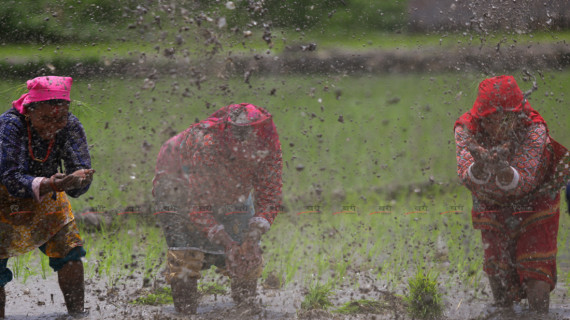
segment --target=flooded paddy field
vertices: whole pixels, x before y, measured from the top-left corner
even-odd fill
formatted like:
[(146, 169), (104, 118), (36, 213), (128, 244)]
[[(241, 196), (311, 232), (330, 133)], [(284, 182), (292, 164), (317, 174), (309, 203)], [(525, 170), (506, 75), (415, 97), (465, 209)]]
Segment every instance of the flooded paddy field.
[[(85, 126), (97, 175), (87, 197), (71, 200), (77, 218), (83, 220), (81, 227), (86, 249), (86, 303), (92, 319), (179, 319), (172, 304), (152, 305), (130, 303), (167, 286), (161, 273), (165, 267), (166, 244), (155, 220), (150, 190), (158, 149), (163, 141), (225, 104), (247, 101), (267, 108), (273, 115), (282, 142), (284, 165), (283, 211), (262, 242), (266, 265), (259, 283), (262, 313), (253, 315), (236, 307), (229, 296), (229, 283), (211, 271), (207, 272), (204, 283), (218, 283), (227, 293), (215, 295), (204, 294), (195, 319), (222, 319), (233, 318), (256, 319), (408, 319), (401, 299), (408, 293), (408, 281), (419, 269), (435, 273), (444, 304), (444, 316), (448, 319), (537, 319), (526, 312), (527, 305), (516, 306), (513, 314), (503, 314), (492, 307), (492, 295), (482, 268), (482, 246), (479, 232), (472, 229), (470, 220), (471, 198), (467, 190), (458, 185), (452, 127), (456, 118), (471, 106), (481, 74), (423, 74), (419, 73), (358, 76), (294, 76), (254, 78), (244, 90), (243, 79), (214, 79), (202, 82), (199, 88), (191, 80), (172, 76), (150, 85), (146, 78), (76, 79), (73, 98), (83, 103), (71, 108)], [(46, 258), (36, 252), (9, 260), (16, 277), (8, 286), (7, 317), (15, 319), (38, 318), (65, 319), (63, 299)], [(538, 89), (531, 97), (531, 103), (546, 118), (552, 136), (565, 145), (570, 145), (565, 90), (570, 85), (570, 71), (550, 71), (537, 78)], [(552, 295), (551, 313), (546, 319), (569, 319), (570, 264), (568, 232), (569, 217), (562, 201), (558, 247), (558, 284)], [(306, 313), (300, 307), (309, 289), (314, 283), (330, 286), (332, 306), (327, 311)], [(386, 307), (374, 313), (344, 315), (334, 311), (359, 298), (386, 301)], [(2, 81), (0, 87), (5, 106), (14, 98), (17, 81)], [(524, 91), (532, 86), (529, 80), (519, 83)]]
[[(308, 216), (304, 218), (284, 212), (262, 244), (266, 263), (263, 275), (258, 284), (261, 313), (252, 313), (250, 309), (235, 305), (229, 295), (229, 280), (215, 273), (213, 269), (206, 271), (200, 285), (216, 284), (216, 293), (204, 290), (195, 319), (408, 319), (402, 297), (408, 294), (408, 281), (418, 269), (434, 271), (439, 275), (437, 281), (444, 305), (444, 319), (539, 319), (536, 315), (528, 314), (526, 302), (515, 306), (514, 311), (507, 313), (492, 307), (493, 298), (486, 277), (481, 269), (482, 251), (479, 234), (470, 227), (466, 216), (457, 214), (447, 216), (438, 214), (413, 217), (413, 214), (397, 216), (396, 212), (382, 218), (362, 215)], [(87, 319), (184, 319), (174, 311), (173, 303), (149, 304), (134, 302), (168, 288), (163, 276), (166, 248), (160, 229), (144, 218), (132, 216), (121, 216), (107, 229), (95, 231), (81, 224), (88, 254), (85, 259)], [(41, 265), (45, 259), (38, 251), (9, 260), (17, 278), (6, 287), (8, 298), (6, 310), (8, 319), (66, 319), (65, 308), (55, 273)], [(564, 228), (570, 219), (565, 214), (562, 218), (558, 265), (558, 285), (551, 295), (551, 314), (540, 319), (570, 319), (570, 303), (568, 299), (570, 270), (567, 252), (568, 242)], [(331, 289), (330, 300), (332, 304), (327, 311), (320, 310), (308, 312), (300, 308), (311, 286), (316, 283), (327, 284)], [(383, 301), (384, 306), (371, 313), (346, 314), (338, 313), (344, 304), (364, 300)]]

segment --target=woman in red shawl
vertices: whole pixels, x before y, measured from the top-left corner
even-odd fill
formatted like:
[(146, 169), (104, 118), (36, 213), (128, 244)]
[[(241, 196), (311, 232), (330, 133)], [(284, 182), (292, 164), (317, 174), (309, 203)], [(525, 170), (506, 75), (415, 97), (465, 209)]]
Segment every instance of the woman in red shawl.
[(163, 145), (158, 157), (153, 191), (160, 211), (159, 217), (169, 246), (167, 280), (171, 285), (175, 308), (182, 313), (196, 313), (198, 299), (197, 290), (197, 281), (200, 277), (200, 271), (214, 265), (231, 277), (232, 297), (239, 303), (255, 296), (257, 280), (262, 270), (262, 260), (259, 242), (261, 235), (268, 231), (281, 206), (282, 170), (282, 159), (280, 143), (271, 114), (264, 109), (250, 104), (243, 103), (222, 108), (207, 119), (191, 126), (181, 133), (171, 138)]
[(549, 293), (556, 285), (556, 261), (560, 195), (559, 191), (564, 183), (561, 173), (564, 167), (558, 165), (568, 151), (549, 136), (546, 122), (529, 104), (512, 76), (499, 76), (482, 81), (479, 86), (478, 95), (472, 109), (459, 118), (455, 124), (455, 137), (457, 149), (458, 174), (462, 182), (473, 194), (472, 220), (474, 228), (481, 230), (484, 249), (484, 269), (488, 276), (495, 301), (500, 307), (511, 307), (514, 302), (527, 297), (531, 311), (549, 312)]

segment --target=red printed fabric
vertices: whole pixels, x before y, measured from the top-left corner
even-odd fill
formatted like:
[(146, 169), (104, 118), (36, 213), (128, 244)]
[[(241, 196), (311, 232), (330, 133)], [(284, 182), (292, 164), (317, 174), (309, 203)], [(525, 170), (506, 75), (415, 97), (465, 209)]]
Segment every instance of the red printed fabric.
[[(557, 278), (556, 267), (557, 243), (557, 235), (559, 224), (559, 208), (557, 207), (531, 213), (524, 213), (514, 216), (497, 214), (494, 219), (480, 217), (474, 218), (474, 223), (481, 223), (485, 220), (494, 222), (500, 227), (500, 232), (492, 228), (482, 228), (482, 242), (485, 249), (484, 270), (487, 274), (500, 277), (519, 299), (525, 298), (522, 285), (526, 280), (535, 279), (549, 283), (552, 291), (555, 286)], [(560, 202), (558, 196), (556, 202)], [(504, 217), (508, 217), (506, 222)], [(505, 228), (504, 226), (514, 226)]]
[(468, 142), (475, 138), (473, 135), (461, 126), (456, 127), (455, 131), (455, 135), (457, 154), (458, 174), (462, 182), (472, 193), (474, 197), (483, 202), (496, 203), (503, 203), (506, 201), (512, 201), (526, 196), (537, 189), (544, 182), (548, 179), (552, 165), (552, 149), (548, 147), (550, 142), (545, 125), (541, 124), (532, 124), (527, 130), (524, 141), (519, 146), (516, 153), (509, 159), (509, 164), (518, 171), (520, 178), (518, 185), (514, 189), (506, 190), (499, 188), (494, 177), (484, 184), (478, 184), (469, 178), (468, 171), (469, 167), (474, 163), (474, 159), (467, 148)]
[[(524, 298), (522, 284), (528, 279), (535, 279), (547, 282), (553, 289), (556, 282), (556, 265), (557, 239), (560, 199), (560, 189), (570, 175), (568, 168), (569, 158), (567, 150), (550, 137), (545, 121), (528, 103), (512, 76), (499, 76), (482, 81), (479, 87), (478, 96), (471, 110), (460, 117), (455, 124), (455, 131), (457, 170), (461, 182), (471, 191), (473, 199), (472, 217), (473, 227), (482, 230), (482, 238), (485, 249), (485, 259), (484, 268), (487, 274), (498, 276), (507, 283), (514, 296)], [(495, 174), (491, 173), (485, 180), (478, 179), (469, 174), (469, 168), (476, 162), (469, 150), (470, 143), (492, 147), (481, 124), (482, 119), (497, 112), (517, 113), (520, 125), (500, 143), (509, 141), (513, 146), (507, 160), (509, 166), (515, 170), (519, 180), (514, 179), (512, 185), (499, 187)]]
[[(282, 195), (282, 154), (278, 135), (270, 113), (264, 109), (250, 104), (238, 104), (222, 108), (205, 120), (193, 125), (183, 132), (167, 141), (163, 146), (158, 157), (154, 182), (154, 189), (159, 184), (173, 181), (187, 189), (187, 203), (188, 213), (194, 225), (206, 236), (218, 223), (209, 208), (231, 205), (245, 202), (252, 190), (254, 198), (255, 216), (263, 218), (271, 225), (281, 207)], [(229, 117), (234, 111), (243, 109), (247, 115), (246, 124), (237, 123)], [(240, 132), (245, 132), (245, 138), (239, 139)]]

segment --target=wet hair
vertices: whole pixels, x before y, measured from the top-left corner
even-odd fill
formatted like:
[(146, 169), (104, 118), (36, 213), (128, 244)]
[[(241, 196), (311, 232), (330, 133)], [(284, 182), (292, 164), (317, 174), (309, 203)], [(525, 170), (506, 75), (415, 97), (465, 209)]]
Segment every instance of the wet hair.
[(26, 105), (27, 110), (31, 111), (32, 110), (36, 109), (40, 104), (48, 104), (52, 106), (65, 105), (71, 103), (67, 100), (63, 99), (50, 99), (52, 100), (47, 100), (35, 102), (32, 102)]

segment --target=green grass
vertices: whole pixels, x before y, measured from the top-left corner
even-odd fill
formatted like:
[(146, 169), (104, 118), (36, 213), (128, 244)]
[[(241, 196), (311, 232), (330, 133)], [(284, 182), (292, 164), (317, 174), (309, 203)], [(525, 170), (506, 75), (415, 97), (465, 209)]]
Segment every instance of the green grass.
[[(276, 35), (271, 48), (262, 40), (263, 30), (252, 29), (252, 36), (246, 38), (240, 33), (236, 34), (228, 32), (216, 31), (221, 44), (221, 51), (216, 55), (222, 59), (227, 55), (258, 53), (264, 55), (270, 53), (274, 56), (282, 55), (288, 47), (295, 48), (312, 42), (317, 44), (317, 50), (345, 50), (356, 51), (379, 50), (420, 50), (428, 48), (439, 48), (445, 50), (454, 50), (459, 47), (466, 48), (495, 48), (500, 42), (502, 46), (520, 46), (554, 44), (561, 44), (570, 41), (570, 31), (548, 32), (539, 31), (526, 34), (514, 34), (503, 32), (495, 32), (485, 35), (469, 32), (436, 32), (424, 34), (404, 33), (394, 33), (383, 31), (351, 29), (322, 29), (315, 27), (308, 31), (300, 33), (293, 30), (275, 29), (271, 32)], [(12, 63), (28, 63), (33, 62), (57, 64), (68, 63), (74, 65), (79, 62), (85, 63), (97, 61), (108, 64), (117, 59), (129, 59), (136, 63), (147, 61), (170, 61), (164, 54), (164, 48), (175, 48), (178, 60), (188, 56), (194, 59), (202, 59), (212, 50), (211, 46), (204, 45), (202, 41), (189, 41), (194, 38), (200, 39), (201, 31), (192, 29), (184, 36), (189, 40), (182, 46), (176, 46), (174, 40), (175, 32), (171, 32), (169, 38), (154, 41), (140, 40), (130, 36), (128, 41), (114, 41), (110, 40), (76, 43), (44, 44), (32, 44), (28, 43), (16, 44), (0, 43), (0, 56)]]
[(509, 33), (497, 31), (485, 35), (472, 32), (438, 32), (416, 33), (398, 33), (382, 31), (352, 29), (344, 28), (320, 30), (316, 28), (302, 36), (293, 37), (287, 41), (300, 43), (315, 41), (320, 49), (339, 49), (364, 51), (374, 49), (392, 50), (392, 49), (415, 50), (427, 48), (441, 48), (447, 50), (459, 47), (495, 47), (500, 41), (502, 46), (515, 45), (561, 44), (570, 40), (570, 31), (554, 32), (539, 31), (526, 34)]

